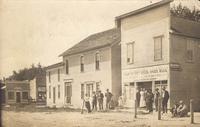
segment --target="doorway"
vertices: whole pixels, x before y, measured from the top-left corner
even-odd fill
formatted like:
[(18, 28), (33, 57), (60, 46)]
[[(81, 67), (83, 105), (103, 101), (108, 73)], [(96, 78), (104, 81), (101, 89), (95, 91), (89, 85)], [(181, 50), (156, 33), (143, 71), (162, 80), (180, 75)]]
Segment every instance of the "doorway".
[(65, 101), (67, 104), (71, 104), (72, 88), (71, 82), (66, 82), (65, 85)]
[(20, 103), (21, 101), (21, 93), (20, 92), (16, 92), (16, 103)]

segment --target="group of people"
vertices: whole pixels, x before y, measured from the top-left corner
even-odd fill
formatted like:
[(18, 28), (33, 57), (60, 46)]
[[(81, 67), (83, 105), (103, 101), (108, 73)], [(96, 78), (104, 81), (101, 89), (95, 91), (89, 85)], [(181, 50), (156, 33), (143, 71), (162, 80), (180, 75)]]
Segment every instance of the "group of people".
[[(98, 104), (98, 109), (99, 111), (103, 110), (104, 95), (100, 90), (96, 92), (94, 90), (91, 97), (87, 94), (85, 94), (84, 100), (85, 106), (89, 114), (92, 110), (98, 111), (97, 110), (97, 102)], [(107, 110), (112, 108), (113, 107), (112, 100), (112, 96), (113, 96), (111, 92), (109, 92), (109, 89), (107, 89), (105, 94), (106, 102), (106, 108)], [(92, 104), (92, 109), (90, 105)]]
[(160, 93), (158, 88), (155, 89), (155, 93), (151, 93), (153, 92), (149, 89), (150, 90), (147, 90), (144, 88), (139, 89), (136, 94), (137, 106), (138, 107), (142, 108), (146, 107), (146, 109), (150, 112), (148, 113), (153, 112), (153, 102), (155, 105), (155, 110), (158, 111), (158, 106), (159, 98), (162, 97), (162, 107), (163, 113), (167, 113), (167, 106), (169, 98), (169, 94), (165, 87), (163, 87), (162, 90), (162, 96)]

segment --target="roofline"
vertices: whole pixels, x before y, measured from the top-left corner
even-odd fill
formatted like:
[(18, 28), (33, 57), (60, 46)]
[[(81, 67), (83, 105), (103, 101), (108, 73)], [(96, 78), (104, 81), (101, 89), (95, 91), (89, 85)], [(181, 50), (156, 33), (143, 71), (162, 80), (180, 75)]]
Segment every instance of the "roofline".
[(44, 68), (45, 70), (50, 69), (56, 68), (59, 67), (64, 66), (64, 63), (62, 62), (58, 62), (60, 63), (53, 64), (48, 66)]
[(113, 45), (111, 44), (107, 44), (105, 45), (96, 47), (85, 50), (74, 53), (63, 55), (59, 55), (62, 56), (69, 56), (73, 55), (78, 54), (89, 51), (101, 48), (110, 47)]
[(5, 84), (15, 83), (13, 84), (29, 84), (29, 81), (25, 80), (23, 81), (11, 80), (7, 80), (6, 79)]
[(118, 20), (131, 16), (144, 12), (157, 7), (167, 4), (171, 2), (173, 2), (173, 0), (164, 0), (160, 1), (156, 3), (154, 3), (152, 4), (139, 9), (126, 13), (119, 16), (115, 17), (115, 20)]
[(193, 36), (181, 33), (175, 32), (170, 32), (170, 34), (172, 34), (176, 35), (183, 36), (191, 38), (200, 39), (200, 37)]

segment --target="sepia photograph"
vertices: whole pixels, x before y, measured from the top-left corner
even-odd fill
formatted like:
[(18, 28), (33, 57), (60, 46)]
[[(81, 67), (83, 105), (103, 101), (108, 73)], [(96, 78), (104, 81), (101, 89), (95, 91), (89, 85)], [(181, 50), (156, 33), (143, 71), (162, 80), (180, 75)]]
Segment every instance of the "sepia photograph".
[(200, 0), (0, 0), (0, 127), (200, 127)]

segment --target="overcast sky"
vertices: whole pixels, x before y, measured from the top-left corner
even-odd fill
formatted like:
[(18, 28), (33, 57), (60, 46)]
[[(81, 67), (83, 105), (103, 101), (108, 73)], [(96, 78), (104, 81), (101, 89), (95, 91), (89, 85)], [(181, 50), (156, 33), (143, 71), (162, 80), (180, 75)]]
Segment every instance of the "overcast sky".
[[(60, 0), (1, 0), (0, 9), (0, 75), (0, 79), (5, 76), (6, 77), (12, 74), (12, 71), (22, 69), (25, 67), (29, 67), (32, 63), (36, 64), (40, 62), (42, 66), (45, 66), (53, 64), (62, 60), (63, 59), (57, 56), (89, 35), (109, 29), (114, 27), (114, 18), (117, 16), (147, 5), (152, 1), (153, 3), (160, 0), (87, 0), (89, 1), (83, 0), (78, 1)], [(186, 5), (200, 7), (200, 2), (197, 0), (175, 0), (176, 3), (181, 2)]]

